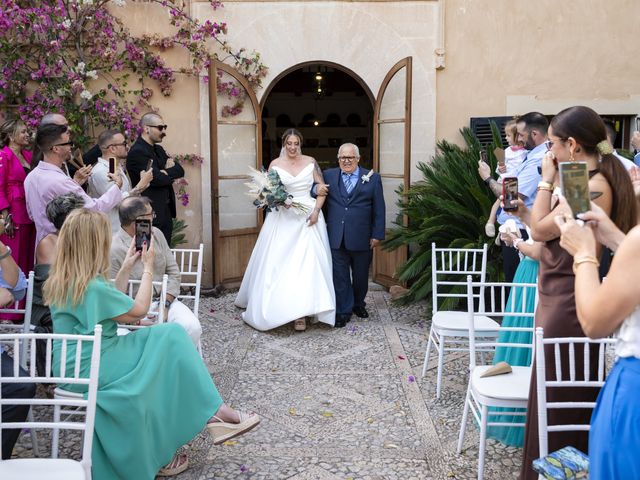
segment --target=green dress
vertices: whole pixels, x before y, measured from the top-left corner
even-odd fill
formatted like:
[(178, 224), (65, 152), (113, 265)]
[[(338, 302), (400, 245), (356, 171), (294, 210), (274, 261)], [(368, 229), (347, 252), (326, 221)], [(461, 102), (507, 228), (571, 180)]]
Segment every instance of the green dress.
[[(103, 328), (96, 417), (92, 456), (92, 471), (94, 480), (134, 479), (139, 480), (153, 479), (160, 468), (168, 463), (178, 448), (185, 444), (198, 434), (223, 403), (208, 371), (185, 330), (177, 324), (165, 324), (144, 328), (124, 336), (116, 336), (117, 324), (111, 319), (131, 310), (134, 301), (99, 276), (89, 283), (83, 299), (79, 305), (51, 306), (54, 332), (69, 334), (92, 334), (96, 324), (100, 323)], [(90, 366), (91, 345), (87, 344), (82, 353), (83, 374), (87, 376)], [(75, 356), (75, 347), (70, 341), (67, 351), (67, 372), (72, 372)], [(54, 342), (54, 361), (61, 355), (59, 342)], [(67, 389), (78, 391), (78, 386), (68, 385)]]

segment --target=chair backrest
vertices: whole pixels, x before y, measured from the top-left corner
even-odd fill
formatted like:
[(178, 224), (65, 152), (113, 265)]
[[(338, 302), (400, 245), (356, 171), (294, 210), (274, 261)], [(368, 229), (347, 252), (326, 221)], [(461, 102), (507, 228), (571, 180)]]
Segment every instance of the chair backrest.
[[(8, 331), (9, 332), (16, 332), (29, 333), (31, 330), (31, 321), (33, 300), (34, 282), (34, 272), (30, 270), (27, 280), (27, 291), (24, 299), (25, 303), (24, 308), (19, 308), (20, 301), (16, 301), (13, 306), (10, 307), (0, 308), (0, 314), (23, 314), (24, 316), (23, 323), (5, 324), (0, 325), (0, 333)], [(26, 348), (23, 348), (21, 352), (20, 364), (24, 367), (26, 364)]]
[[(12, 344), (14, 356), (12, 376), (0, 376), (0, 406), (11, 405), (82, 407), (86, 410), (84, 415), (75, 415), (62, 421), (44, 421), (4, 422), (0, 407), (0, 442), (2, 438), (2, 429), (25, 428), (80, 430), (84, 432), (81, 463), (90, 479), (92, 446), (97, 394), (102, 326), (96, 325), (93, 336), (85, 335), (30, 333), (0, 334), (0, 341)], [(2, 385), (13, 383), (49, 383), (87, 385), (87, 399), (77, 397), (52, 399), (43, 398), (19, 399), (2, 397)], [(44, 375), (38, 375), (35, 358), (37, 339), (46, 341), (46, 367)], [(86, 342), (92, 343), (89, 377), (81, 376), (81, 353)], [(27, 371), (28, 376), (21, 376), (18, 358), (25, 342), (30, 356), (30, 365)], [(60, 342), (59, 376), (53, 376), (52, 361), (53, 341)], [(74, 365), (70, 372), (67, 366), (67, 352), (70, 342), (76, 343), (76, 352)], [(46, 412), (45, 419), (50, 413), (53, 420), (53, 408)]]
[[(470, 275), (474, 276), (474, 281), (485, 282), (486, 278), (487, 254), (487, 244), (480, 249), (437, 248), (432, 242), (432, 261), (431, 265), (432, 273), (432, 313), (435, 314), (438, 310), (438, 299), (453, 298), (466, 298), (466, 277)], [(481, 303), (485, 299), (478, 292), (477, 296)]]
[[(616, 342), (614, 338), (591, 339), (587, 337), (544, 338), (543, 328), (539, 327), (535, 330), (536, 348), (536, 377), (537, 384), (539, 441), (540, 457), (548, 456), (548, 433), (563, 431), (586, 431), (590, 430), (590, 424), (560, 424), (548, 425), (547, 416), (547, 409), (594, 409), (595, 402), (568, 401), (564, 402), (547, 402), (547, 389), (556, 388), (593, 388), (600, 389), (605, 382), (606, 356), (606, 349), (610, 344), (613, 348)], [(546, 369), (545, 346), (553, 346), (555, 367), (555, 379), (546, 379)], [(576, 345), (582, 345), (583, 371), (579, 380), (576, 370)], [(595, 376), (591, 374), (593, 358), (592, 347), (597, 349)], [(568, 363), (563, 361), (563, 356), (568, 356)], [(563, 355), (562, 349), (568, 353)], [(563, 366), (565, 371), (563, 376)]]
[(181, 287), (191, 288), (194, 292), (190, 294), (182, 294), (177, 297), (180, 301), (188, 300), (192, 301), (192, 310), (195, 316), (198, 317), (199, 303), (201, 286), (204, 245), (201, 242), (198, 249), (173, 249), (171, 250), (177, 263), (181, 273)]
[[(163, 323), (167, 320), (164, 316), (164, 306), (166, 299), (168, 284), (168, 275), (164, 274), (161, 281), (152, 281), (153, 288), (151, 292), (155, 292), (155, 287), (160, 288), (160, 295), (158, 298), (158, 309), (153, 309), (153, 304), (147, 314), (149, 316), (156, 316), (158, 324)], [(127, 293), (131, 298), (135, 298), (134, 289), (137, 294), (137, 289), (141, 285), (141, 280), (133, 279), (129, 279)], [(142, 328), (138, 326), (128, 324), (126, 325), (119, 325), (128, 329)]]
[[(533, 340), (535, 307), (538, 301), (537, 283), (478, 282), (474, 282), (469, 274), (467, 278), (467, 306), (469, 330), (470, 370), (477, 366), (476, 351), (483, 351), (492, 350), (499, 347), (521, 348), (534, 352), (534, 338)], [(487, 336), (487, 339), (476, 339), (476, 333), (480, 337), (482, 332), (476, 332), (474, 317), (480, 316), (490, 317), (495, 320), (502, 319), (507, 316), (520, 318), (531, 326), (523, 327), (511, 327), (500, 324), (498, 336)], [(479, 307), (475, 307), (475, 300), (478, 291), (488, 299), (488, 306), (486, 301), (480, 303)], [(528, 312), (527, 306), (532, 297), (534, 298), (534, 308)], [(522, 335), (508, 335), (509, 332), (520, 333)]]

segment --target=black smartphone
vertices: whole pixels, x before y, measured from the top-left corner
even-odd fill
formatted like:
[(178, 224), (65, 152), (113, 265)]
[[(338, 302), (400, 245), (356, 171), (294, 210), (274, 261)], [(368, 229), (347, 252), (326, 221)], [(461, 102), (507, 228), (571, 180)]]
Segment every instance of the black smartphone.
[(109, 173), (111, 174), (115, 174), (116, 172), (116, 158), (114, 157), (110, 157), (108, 158), (109, 166)]
[(504, 177), (502, 183), (503, 209), (506, 211), (514, 211), (518, 209), (518, 181), (517, 177)]
[(140, 219), (135, 221), (135, 247), (137, 251), (141, 251), (143, 247), (144, 242), (146, 242), (148, 247), (150, 245), (151, 237), (151, 220), (145, 219)]
[(482, 149), (481, 151), (480, 149), (480, 157), (483, 162), (488, 163), (488, 158), (486, 150)]
[(573, 212), (574, 216), (587, 211), (590, 209), (590, 202), (588, 168), (586, 162), (564, 162), (559, 164), (560, 184), (563, 196), (565, 197)]
[(151, 169), (153, 165), (153, 160), (151, 157), (148, 161), (146, 169), (147, 170)]

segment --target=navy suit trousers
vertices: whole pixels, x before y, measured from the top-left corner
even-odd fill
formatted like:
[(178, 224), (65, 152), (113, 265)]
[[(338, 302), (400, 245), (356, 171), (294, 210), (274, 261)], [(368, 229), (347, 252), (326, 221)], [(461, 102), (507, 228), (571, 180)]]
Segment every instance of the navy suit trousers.
[(365, 299), (368, 289), (368, 279), (369, 267), (372, 257), (372, 250), (359, 251), (347, 250), (343, 245), (338, 249), (332, 249), (333, 279), (336, 297), (336, 315), (350, 316), (354, 307), (365, 307)]

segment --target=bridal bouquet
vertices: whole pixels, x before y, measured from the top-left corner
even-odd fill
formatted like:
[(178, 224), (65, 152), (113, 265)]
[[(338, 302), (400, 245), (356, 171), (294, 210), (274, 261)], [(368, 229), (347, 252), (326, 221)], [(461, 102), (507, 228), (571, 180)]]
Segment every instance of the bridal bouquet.
[(249, 188), (248, 195), (254, 199), (253, 204), (258, 208), (265, 208), (269, 211), (277, 210), (281, 207), (289, 207), (293, 208), (298, 212), (304, 214), (309, 213), (309, 207), (299, 202), (293, 201), (293, 196), (288, 194), (276, 170), (273, 169), (268, 172), (264, 170), (260, 171), (249, 166), (250, 172), (251, 182), (245, 183)]

